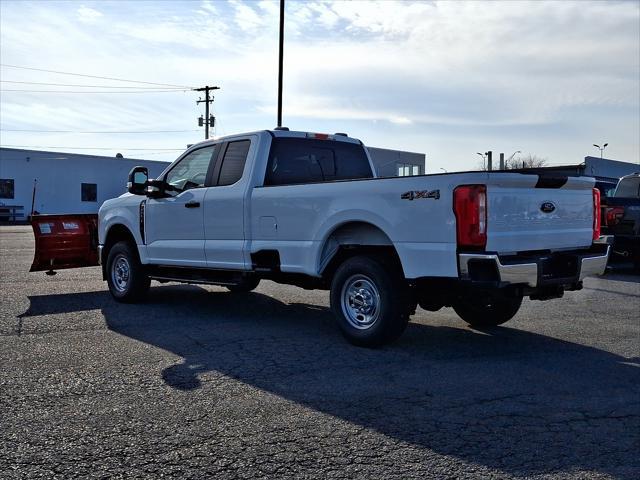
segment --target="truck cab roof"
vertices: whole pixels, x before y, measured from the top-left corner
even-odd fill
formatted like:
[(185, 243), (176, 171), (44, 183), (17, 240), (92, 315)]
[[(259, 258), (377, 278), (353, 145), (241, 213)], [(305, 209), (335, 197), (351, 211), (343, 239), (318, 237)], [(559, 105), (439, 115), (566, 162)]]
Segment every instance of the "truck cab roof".
[(208, 144), (223, 141), (228, 141), (238, 137), (257, 134), (261, 135), (268, 134), (273, 137), (284, 138), (305, 138), (319, 140), (325, 140), (342, 142), (363, 145), (363, 143), (358, 139), (351, 137), (344, 133), (339, 132), (331, 134), (327, 133), (310, 132), (289, 130), (282, 127), (273, 129), (263, 130), (233, 134), (202, 141), (189, 146), (189, 149), (202, 146)]

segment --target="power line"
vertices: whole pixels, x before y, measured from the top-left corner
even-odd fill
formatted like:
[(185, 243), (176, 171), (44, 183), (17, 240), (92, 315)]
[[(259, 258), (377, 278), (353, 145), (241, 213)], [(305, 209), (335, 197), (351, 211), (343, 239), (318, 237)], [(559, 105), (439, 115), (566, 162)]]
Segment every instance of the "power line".
[(69, 75), (82, 77), (89, 78), (93, 78), (116, 81), (120, 81), (132, 83), (144, 84), (161, 86), (168, 87), (174, 87), (187, 89), (191, 89), (192, 87), (181, 85), (177, 85), (160, 83), (126, 79), (111, 77), (91, 75), (59, 71), (50, 70), (38, 68), (20, 66), (0, 63), (0, 66), (4, 67), (28, 70), (45, 72), (65, 75)]
[(0, 145), (0, 147), (9, 148), (46, 148), (63, 149), (86, 150), (124, 150), (147, 151), (184, 151), (184, 148), (133, 148), (120, 146), (108, 147), (85, 147), (63, 146), (52, 146), (30, 145), (10, 145), (6, 144), (4, 145)]
[(64, 133), (87, 134), (144, 134), (167, 133), (185, 133), (198, 132), (198, 129), (186, 130), (157, 130), (135, 131), (85, 131), (63, 130), (59, 130), (15, 129), (6, 129), (0, 128), (0, 131), (13, 132), (49, 133)]
[(154, 90), (154, 89), (130, 91), (81, 91), (59, 90), (36, 90), (14, 89), (0, 89), (0, 92), (13, 92), (36, 93), (60, 93), (83, 94), (120, 94), (143, 93), (174, 93), (185, 92), (190, 89), (181, 89), (174, 89), (164, 90), (160, 89)]
[[(102, 88), (125, 89), (152, 90), (166, 90), (166, 87), (152, 87), (130, 86), (121, 86), (99, 85), (70, 84), (53, 83), (43, 82), (18, 81), (0, 80), (0, 83), (21, 84), (35, 85), (54, 86), (74, 87), (91, 88)], [(186, 90), (186, 88), (176, 87), (176, 90)]]

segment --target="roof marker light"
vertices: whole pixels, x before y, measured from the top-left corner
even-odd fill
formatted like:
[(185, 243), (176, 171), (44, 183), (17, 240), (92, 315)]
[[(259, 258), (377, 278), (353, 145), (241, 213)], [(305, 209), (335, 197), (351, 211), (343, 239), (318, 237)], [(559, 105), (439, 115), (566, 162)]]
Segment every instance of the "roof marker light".
[(307, 132), (306, 134), (306, 138), (310, 138), (320, 140), (334, 140), (334, 136), (324, 133), (317, 133)]

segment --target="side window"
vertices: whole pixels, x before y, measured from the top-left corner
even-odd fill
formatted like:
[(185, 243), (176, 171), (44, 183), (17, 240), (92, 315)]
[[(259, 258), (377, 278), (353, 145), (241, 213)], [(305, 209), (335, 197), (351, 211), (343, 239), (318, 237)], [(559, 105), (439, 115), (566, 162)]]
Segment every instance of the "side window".
[(188, 189), (204, 187), (208, 169), (215, 146), (211, 145), (194, 151), (190, 153), (179, 161), (166, 175), (165, 181), (173, 187), (174, 191), (179, 193)]
[(241, 141), (230, 142), (227, 147), (221, 166), (218, 182), (218, 186), (231, 185), (239, 181), (243, 173), (250, 144), (250, 140), (243, 140)]
[(413, 176), (420, 175), (420, 168), (418, 165), (408, 164), (399, 164), (401, 163), (397, 164), (398, 172), (398, 176)]
[(13, 199), (14, 197), (14, 179), (0, 179), (0, 198)]
[(97, 202), (97, 184), (91, 183), (81, 183), (81, 201), (86, 202)]
[(314, 183), (327, 181), (366, 178), (372, 178), (372, 173), (370, 165), (363, 148), (358, 145), (340, 142), (328, 142), (324, 141), (292, 138), (278, 138), (273, 140), (264, 185), (283, 185), (301, 183)]

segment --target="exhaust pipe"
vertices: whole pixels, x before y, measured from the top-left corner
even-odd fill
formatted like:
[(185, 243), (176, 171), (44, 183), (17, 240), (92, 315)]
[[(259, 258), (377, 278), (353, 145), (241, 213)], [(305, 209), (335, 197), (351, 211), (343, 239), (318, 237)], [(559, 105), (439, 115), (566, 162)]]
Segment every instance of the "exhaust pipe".
[(625, 257), (629, 257), (630, 255), (631, 254), (627, 251), (619, 251), (613, 250), (613, 253), (620, 256)]

